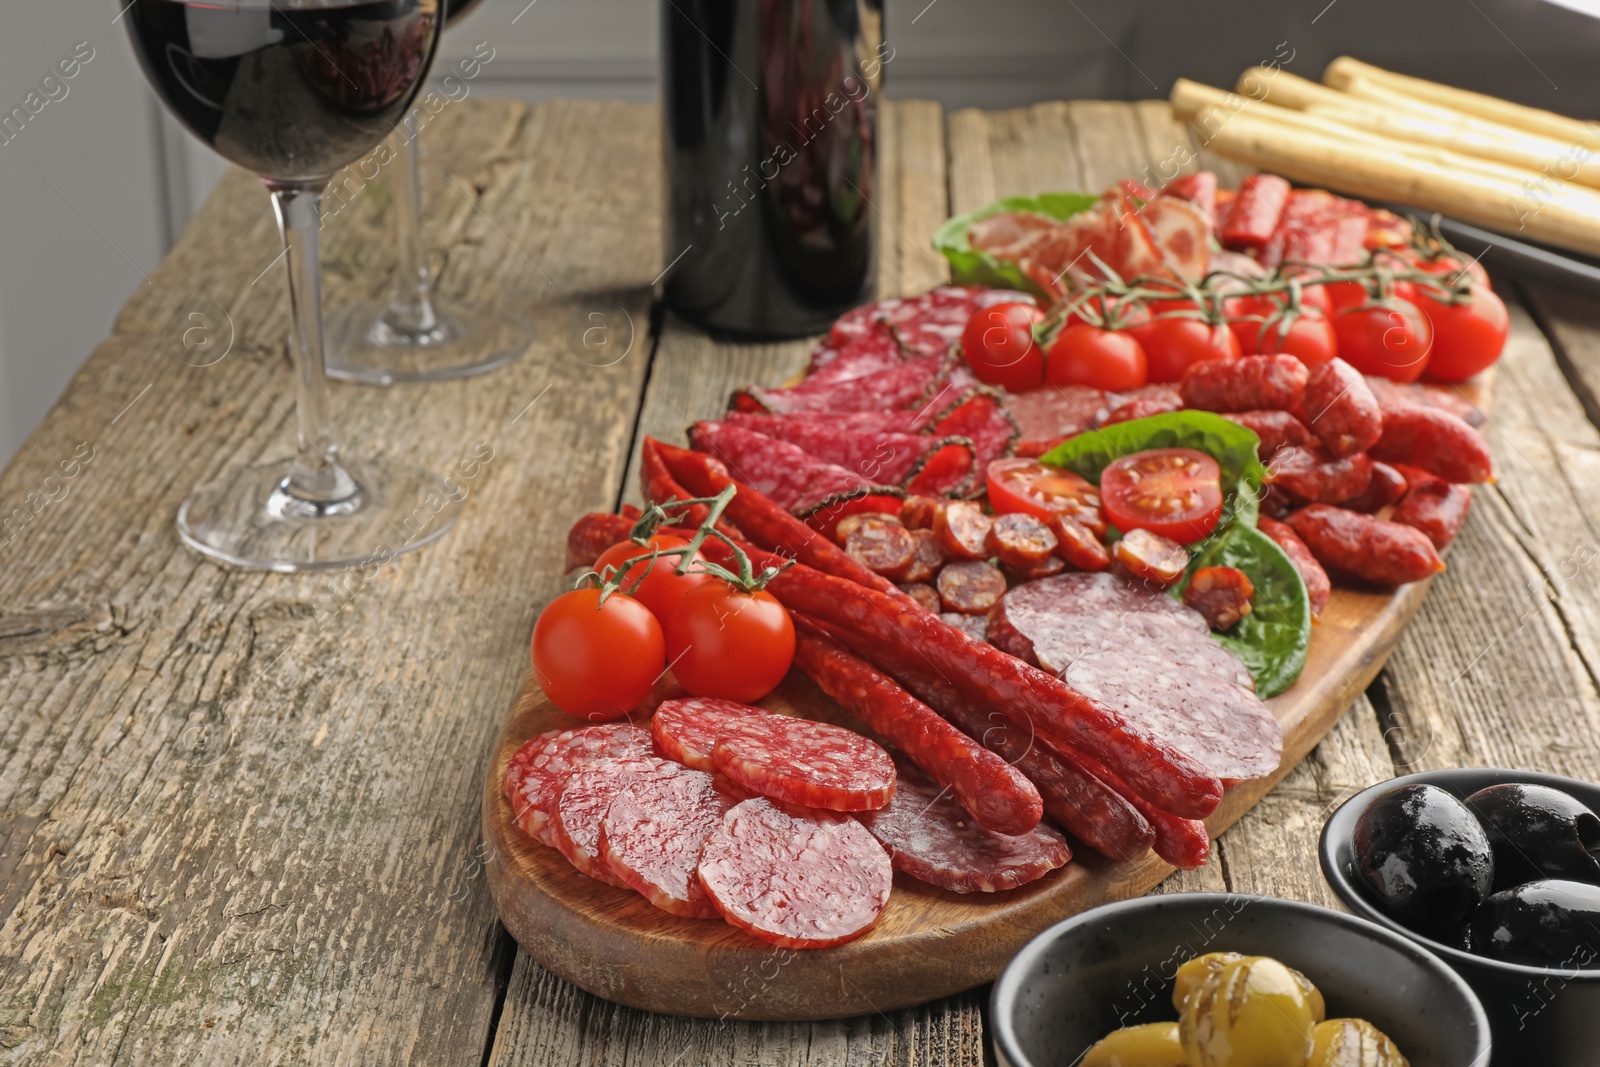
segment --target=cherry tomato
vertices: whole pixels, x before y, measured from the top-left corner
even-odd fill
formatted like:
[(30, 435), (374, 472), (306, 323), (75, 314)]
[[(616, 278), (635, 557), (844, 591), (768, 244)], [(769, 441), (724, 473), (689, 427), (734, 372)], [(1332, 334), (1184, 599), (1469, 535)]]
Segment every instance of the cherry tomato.
[(1033, 336), (1032, 327), (1045, 316), (1036, 306), (1021, 302), (1007, 302), (983, 308), (974, 313), (963, 330), (962, 347), (969, 366), (980, 381), (1016, 392), (1037, 388), (1044, 380), (1044, 355)]
[(1099, 489), (1074, 471), (1046, 466), (1032, 459), (1012, 457), (990, 461), (986, 474), (988, 501), (997, 513), (1023, 512), (1047, 520), (1054, 514), (1075, 514), (1082, 511), (1098, 512), (1101, 501)]
[(531, 657), (538, 682), (548, 698), (566, 713), (595, 722), (618, 718), (635, 709), (649, 694), (665, 665), (662, 627), (644, 605), (625, 595), (614, 593), (601, 604), (599, 589), (584, 587), (559, 595), (540, 614), (532, 635)]
[(1464, 272), (1471, 281), (1485, 286), (1489, 284), (1487, 272), (1480, 262), (1461, 255), (1443, 254), (1433, 258), (1414, 252), (1407, 251), (1405, 258), (1417, 269), (1425, 272), (1446, 275), (1452, 279)]
[(1186, 545), (1209, 535), (1218, 523), (1223, 507), (1219, 465), (1214, 458), (1195, 449), (1168, 448), (1139, 452), (1114, 461), (1102, 472), (1100, 488), (1107, 517), (1123, 533), (1140, 528)]
[(1338, 342), (1338, 355), (1364, 374), (1383, 376), (1402, 383), (1414, 382), (1420, 377), (1428, 362), (1434, 332), (1428, 318), (1413, 303), (1395, 298), (1384, 303), (1344, 310), (1336, 314), (1333, 320)]
[(1239, 342), (1228, 326), (1208, 324), (1193, 317), (1158, 318), (1147, 324), (1128, 330), (1138, 339), (1146, 355), (1148, 381), (1155, 383), (1180, 382), (1189, 366), (1205, 361), (1238, 359), (1241, 354)]
[(795, 647), (794, 627), (786, 609), (766, 591), (747, 593), (718, 578), (687, 592), (674, 610), (664, 631), (668, 662), (674, 676), (692, 696), (718, 698), (750, 703), (766, 695), (781, 681), (791, 665)]
[[(659, 557), (646, 573), (647, 562), (635, 563), (620, 579), (620, 587), (627, 592), (639, 578), (644, 575), (637, 589), (627, 594), (645, 605), (663, 626), (680, 598), (691, 589), (711, 579), (709, 575), (698, 573), (678, 575), (674, 572), (681, 561), (680, 557)], [(600, 556), (592, 569), (604, 576), (607, 567), (619, 568), (630, 559), (636, 558), (649, 551), (629, 541), (613, 546)], [(686, 547), (689, 542), (675, 536), (656, 534), (648, 538), (652, 547), (663, 550)], [(693, 559), (702, 559), (697, 552)]]
[(1370, 298), (1367, 288), (1361, 282), (1347, 281), (1345, 282), (1334, 282), (1322, 287), (1326, 292), (1329, 305), (1328, 311), (1335, 313), (1367, 303)]
[(1063, 328), (1051, 343), (1047, 352), (1046, 383), (1053, 385), (1083, 385), (1109, 391), (1134, 389), (1147, 383), (1146, 355), (1137, 339), (1126, 331), (1115, 331), (1078, 323)]
[(1470, 301), (1458, 304), (1435, 300), (1419, 293), (1418, 306), (1427, 317), (1433, 330), (1433, 347), (1425, 368), (1428, 377), (1447, 382), (1463, 381), (1482, 371), (1498, 359), (1508, 336), (1509, 318), (1504, 303), (1483, 283), (1472, 284)]
[(1269, 325), (1254, 354), (1267, 355), (1284, 354), (1293, 355), (1309, 368), (1329, 361), (1338, 354), (1336, 334), (1332, 323), (1319, 311), (1307, 310), (1291, 323), (1286, 333), (1279, 334), (1278, 324)]
[(1309, 285), (1303, 287), (1301, 291), (1301, 303), (1303, 307), (1314, 308), (1326, 314), (1332, 310), (1332, 299), (1325, 285)]

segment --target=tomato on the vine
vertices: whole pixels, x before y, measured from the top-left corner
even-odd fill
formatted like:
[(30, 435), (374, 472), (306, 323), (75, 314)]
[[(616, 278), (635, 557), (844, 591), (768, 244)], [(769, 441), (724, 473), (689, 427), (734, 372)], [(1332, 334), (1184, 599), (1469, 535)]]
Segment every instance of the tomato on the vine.
[(1200, 362), (1237, 359), (1242, 354), (1236, 335), (1225, 325), (1208, 323), (1192, 317), (1165, 317), (1128, 330), (1137, 338), (1145, 352), (1148, 382), (1167, 383), (1180, 381), (1190, 366)]
[(1464, 381), (1485, 369), (1499, 358), (1509, 332), (1509, 317), (1504, 303), (1484, 284), (1476, 283), (1471, 286), (1470, 300), (1459, 303), (1437, 300), (1419, 290), (1418, 307), (1427, 316), (1433, 331), (1433, 346), (1424, 372), (1430, 378), (1448, 382)]
[[(1164, 310), (1178, 301), (1158, 300), (1148, 304), (1131, 299), (1113, 300), (1108, 303), (1104, 294), (1090, 297), (1081, 308), (1076, 308), (1067, 315), (1065, 321), (1066, 325), (1110, 326), (1121, 330), (1138, 326), (1148, 322), (1156, 310)], [(1193, 307), (1192, 301), (1182, 300), (1183, 304)], [(1084, 315), (1086, 309), (1090, 314)]]
[(1108, 391), (1128, 390), (1147, 384), (1147, 368), (1145, 352), (1135, 337), (1127, 331), (1106, 329), (1085, 324), (1073, 324), (1062, 328), (1048, 347), (1045, 379), (1049, 385), (1083, 385)]
[(1022, 512), (1047, 520), (1054, 514), (1074, 514), (1081, 511), (1099, 511), (1101, 501), (1099, 490), (1086, 479), (1070, 470), (1046, 466), (1032, 459), (1017, 457), (995, 459), (989, 463), (986, 474), (988, 501), (997, 513)]
[[(708, 581), (710, 576), (703, 573), (675, 574), (682, 557), (667, 556), (657, 558), (651, 566), (648, 561), (636, 563), (617, 579), (620, 588), (645, 606), (663, 626), (679, 600), (690, 590)], [(629, 541), (624, 541), (605, 551), (592, 568), (605, 579), (607, 567), (619, 568), (629, 560), (647, 554), (649, 550)], [(690, 542), (672, 535), (656, 534), (648, 538), (651, 548), (664, 550), (685, 548)], [(633, 589), (634, 582), (642, 576), (638, 589)], [(693, 558), (698, 561), (702, 556), (697, 552)]]
[(1474, 283), (1487, 286), (1489, 281), (1487, 272), (1480, 262), (1462, 255), (1447, 253), (1431, 257), (1417, 252), (1407, 251), (1406, 258), (1416, 269), (1424, 272), (1443, 275), (1452, 280), (1464, 273), (1467, 279)]
[(1366, 306), (1347, 309), (1336, 314), (1333, 321), (1337, 336), (1339, 356), (1363, 374), (1382, 376), (1403, 383), (1416, 382), (1426, 367), (1433, 342), (1433, 330), (1428, 318), (1411, 302), (1397, 298)]
[(1045, 316), (1032, 304), (1021, 302), (1007, 302), (981, 308), (970, 317), (962, 333), (961, 343), (966, 359), (974, 374), (980, 381), (1016, 392), (1037, 388), (1044, 381), (1044, 355), (1033, 336), (1033, 326)]
[(691, 695), (750, 703), (766, 695), (781, 681), (792, 663), (795, 647), (794, 626), (786, 609), (765, 590), (746, 592), (721, 579), (714, 579), (686, 593), (674, 610), (664, 630), (668, 663), (675, 677)]
[(1243, 309), (1239, 314), (1252, 317), (1229, 320), (1243, 355), (1293, 355), (1310, 368), (1325, 363), (1338, 354), (1333, 326), (1322, 311), (1303, 302), (1300, 312), (1292, 314), (1284, 310), (1280, 304), (1265, 297), (1244, 297), (1240, 301), (1260, 301), (1241, 305)]
[(649, 694), (665, 665), (662, 627), (643, 604), (617, 592), (601, 601), (601, 590), (585, 586), (557, 596), (540, 614), (532, 634), (531, 657), (537, 679), (546, 696), (566, 713), (595, 722), (621, 717), (636, 708)]
[(1106, 516), (1123, 534), (1139, 528), (1187, 545), (1206, 537), (1215, 529), (1223, 510), (1219, 463), (1205, 452), (1186, 448), (1165, 448), (1138, 452), (1114, 461), (1103, 470), (1100, 486)]

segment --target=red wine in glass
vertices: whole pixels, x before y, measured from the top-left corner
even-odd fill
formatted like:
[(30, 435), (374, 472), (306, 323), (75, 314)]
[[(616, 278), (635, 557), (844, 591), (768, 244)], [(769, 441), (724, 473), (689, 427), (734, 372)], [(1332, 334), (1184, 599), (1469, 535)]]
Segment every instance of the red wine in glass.
[(297, 454), (291, 459), (233, 472), (195, 491), (178, 511), (179, 533), (187, 544), (213, 559), (240, 566), (287, 571), (379, 564), (441, 536), (459, 513), (459, 491), (425, 471), (405, 464), (354, 463), (343, 454), (329, 421), (322, 335), (318, 238), (320, 197), (334, 171), (373, 150), (408, 112), (430, 65), (440, 33), (440, 0), (133, 0), (124, 13), (131, 43), (145, 75), (162, 100), (189, 130), (230, 161), (257, 172), (270, 191), (284, 246), (292, 320), (289, 347), (295, 370)]

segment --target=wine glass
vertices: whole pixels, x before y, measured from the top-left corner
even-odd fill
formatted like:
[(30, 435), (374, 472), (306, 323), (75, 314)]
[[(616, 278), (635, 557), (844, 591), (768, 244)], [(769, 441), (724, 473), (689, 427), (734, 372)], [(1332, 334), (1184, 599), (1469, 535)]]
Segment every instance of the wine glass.
[(188, 545), (210, 558), (239, 566), (289, 572), (381, 563), (442, 536), (460, 513), (460, 492), (423, 469), (401, 464), (353, 461), (343, 453), (329, 419), (320, 303), (319, 207), (331, 174), (381, 143), (409, 107), (423, 81), (440, 34), (439, 0), (130, 0), (125, 12), (130, 40), (145, 75), (162, 100), (189, 130), (230, 161), (255, 171), (270, 192), (284, 248), (291, 310), (290, 351), (295, 375), (296, 403), (291, 422), (299, 436), (293, 458), (228, 474), (194, 492), (178, 510), (179, 534)]
[[(330, 351), (328, 370), (331, 377), (383, 385), (405, 381), (438, 381), (486, 373), (515, 361), (531, 344), (532, 328), (519, 316), (436, 295), (419, 221), (421, 202), (415, 118), (409, 114), (391, 140), (394, 207), (399, 257), (392, 289), (386, 299), (362, 302), (334, 311), (329, 318)], [(446, 27), (454, 25), (482, 0), (444, 0)]]

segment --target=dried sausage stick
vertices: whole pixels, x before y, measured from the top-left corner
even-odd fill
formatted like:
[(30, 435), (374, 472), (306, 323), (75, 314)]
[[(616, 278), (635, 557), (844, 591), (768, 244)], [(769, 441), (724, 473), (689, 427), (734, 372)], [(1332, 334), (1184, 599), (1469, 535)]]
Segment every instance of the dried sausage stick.
[(1267, 410), (1293, 411), (1301, 398), (1308, 378), (1307, 368), (1295, 356), (1281, 355), (1247, 357), (1236, 360), (1209, 360), (1191, 365), (1178, 386), (1186, 407), (1222, 413)]
[(1156, 837), (1148, 821), (1122, 796), (1076, 764), (1057, 755), (1025, 730), (1008, 720), (1001, 709), (988, 707), (964, 697), (948, 679), (929, 666), (916, 667), (904, 661), (890, 665), (901, 682), (920, 698), (935, 707), (955, 725), (1020, 771), (1038, 788), (1047, 814), (1077, 839), (1103, 855), (1116, 860), (1135, 860), (1149, 850)]
[(1284, 523), (1262, 515), (1258, 520), (1258, 529), (1276, 543), (1283, 551), (1299, 574), (1307, 590), (1313, 620), (1321, 615), (1331, 594), (1331, 582), (1325, 570), (1293, 528)]
[[(785, 606), (836, 628), (854, 647), (862, 641), (899, 650), (939, 667), (968, 698), (1003, 708), (1016, 720), (1034, 723), (1039, 735), (1096, 756), (1161, 808), (1188, 817), (1204, 818), (1221, 802), (1222, 783), (1200, 763), (1132, 725), (1111, 708), (1080, 693), (1053, 676), (965, 634), (917, 606), (907, 609), (908, 597), (894, 598), (799, 564), (776, 576), (766, 588)], [(708, 539), (702, 549), (706, 557), (726, 564), (732, 556), (726, 545)], [(741, 545), (758, 569), (780, 562), (768, 553)]]
[(1039, 791), (1023, 774), (961, 732), (874, 667), (849, 652), (803, 616), (794, 617), (797, 636), (795, 664), (835, 700), (867, 723), (940, 785), (948, 788), (971, 815), (988, 828), (1006, 835), (1024, 834), (1037, 824), (1043, 812)]
[(1493, 481), (1492, 461), (1485, 441), (1479, 431), (1449, 412), (1413, 404), (1399, 404), (1384, 410), (1382, 437), (1370, 450), (1371, 458), (1393, 464), (1415, 467), (1453, 484)]
[[(749, 539), (762, 547), (825, 573), (880, 592), (921, 610), (921, 606), (904, 594), (888, 579), (869, 570), (826, 537), (811, 529), (758, 491), (741, 485), (726, 509)], [(663, 460), (680, 484), (700, 496), (714, 496), (734, 482), (722, 462), (709, 455), (656, 442)]]

